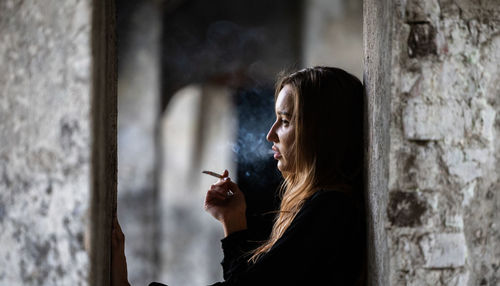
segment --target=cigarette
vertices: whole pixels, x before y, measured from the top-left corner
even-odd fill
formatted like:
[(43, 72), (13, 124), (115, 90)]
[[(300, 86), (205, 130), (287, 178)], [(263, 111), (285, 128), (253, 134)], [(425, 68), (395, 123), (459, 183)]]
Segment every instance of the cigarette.
[[(213, 176), (219, 178), (223, 179), (223, 176), (217, 173), (210, 171), (205, 170), (203, 171), (202, 172), (202, 173)], [(228, 190), (226, 194), (227, 197), (231, 197), (234, 196), (234, 192), (233, 192), (230, 190)]]
[(222, 180), (223, 176), (217, 173), (210, 171), (205, 170), (203, 171), (202, 172), (202, 173), (213, 176), (219, 178), (221, 178)]

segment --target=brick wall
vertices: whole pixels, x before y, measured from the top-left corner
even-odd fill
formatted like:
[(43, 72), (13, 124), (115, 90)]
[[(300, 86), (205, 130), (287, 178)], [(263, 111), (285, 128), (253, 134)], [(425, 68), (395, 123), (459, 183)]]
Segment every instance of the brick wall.
[(470, 1), (466, 0), (446, 1), (429, 0), (419, 1), (395, 1), (393, 45), (390, 145), (389, 198), (387, 209), (388, 240), (390, 252), (390, 285), (498, 285), (500, 281), (500, 197), (499, 191), (500, 149), (500, 119), (497, 114), (500, 107), (500, 6), (498, 1)]

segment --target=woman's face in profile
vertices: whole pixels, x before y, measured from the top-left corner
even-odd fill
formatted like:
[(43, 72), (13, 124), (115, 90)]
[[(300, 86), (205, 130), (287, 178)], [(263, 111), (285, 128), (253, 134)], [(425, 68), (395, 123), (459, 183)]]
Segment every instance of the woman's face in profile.
[(291, 172), (293, 169), (293, 165), (295, 161), (294, 145), (295, 139), (295, 130), (292, 119), (293, 113), (293, 99), (292, 90), (289, 85), (285, 85), (279, 93), (275, 105), (276, 121), (275, 121), (266, 137), (267, 140), (273, 143), (274, 158), (278, 161), (277, 167), (282, 173), (287, 172)]

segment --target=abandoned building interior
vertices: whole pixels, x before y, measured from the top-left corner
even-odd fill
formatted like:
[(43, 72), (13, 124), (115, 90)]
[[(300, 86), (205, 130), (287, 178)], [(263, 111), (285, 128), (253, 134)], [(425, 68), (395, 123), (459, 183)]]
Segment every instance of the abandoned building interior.
[(163, 281), (169, 285), (206, 285), (222, 280), (220, 239), (224, 236), (221, 225), (204, 211), (203, 202), (208, 187), (217, 180), (200, 172), (206, 170), (222, 173), (226, 168), (245, 194), (249, 226), (260, 229), (264, 241), (269, 234), (279, 200), (276, 191), (282, 180), (265, 137), (274, 120), (274, 86), (278, 73), (314, 66), (337, 66), (361, 78), (365, 87), (365, 190), (368, 226), (368, 285), (416, 286), (420, 285), (487, 286), (500, 285), (500, 0), (255, 0), (251, 1), (155, 0), (95, 0), (41, 1), (1, 0), (0, 5), (0, 285), (110, 285), (110, 241), (111, 219), (116, 211), (126, 237), (127, 274), (131, 285), (147, 285), (152, 281)]

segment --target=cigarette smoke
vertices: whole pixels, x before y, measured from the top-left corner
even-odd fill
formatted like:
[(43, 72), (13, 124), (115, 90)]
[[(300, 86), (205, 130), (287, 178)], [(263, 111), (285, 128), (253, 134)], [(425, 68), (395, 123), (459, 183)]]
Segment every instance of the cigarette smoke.
[(272, 143), (266, 140), (266, 136), (275, 119), (274, 110), (274, 92), (271, 86), (262, 85), (254, 88), (239, 90), (236, 95), (236, 103), (238, 114), (238, 133), (237, 140), (231, 148), (237, 161), (238, 171), (238, 183), (245, 194), (247, 205), (247, 212), (258, 216), (250, 219), (249, 225), (255, 224), (262, 225), (262, 219), (272, 221), (272, 217), (261, 216), (277, 208), (276, 191), (281, 179), (281, 175), (278, 170), (276, 161), (271, 154)]
[(274, 121), (274, 103), (273, 92), (270, 88), (262, 87), (239, 91), (236, 96), (236, 102), (238, 114), (238, 132), (237, 141), (233, 144), (232, 149), (238, 159), (238, 163), (243, 164), (258, 164), (272, 156), (271, 150), (272, 144), (266, 140), (266, 136), (269, 129), (272, 125)]

